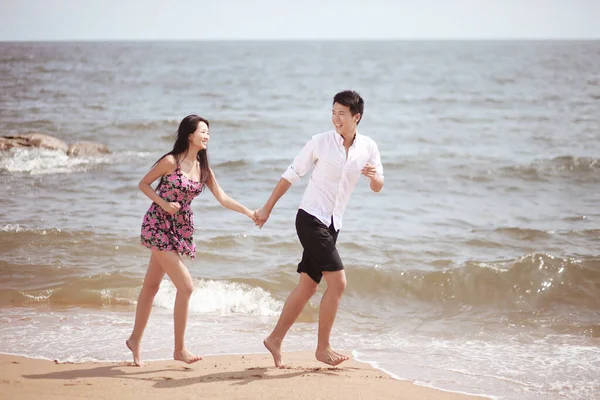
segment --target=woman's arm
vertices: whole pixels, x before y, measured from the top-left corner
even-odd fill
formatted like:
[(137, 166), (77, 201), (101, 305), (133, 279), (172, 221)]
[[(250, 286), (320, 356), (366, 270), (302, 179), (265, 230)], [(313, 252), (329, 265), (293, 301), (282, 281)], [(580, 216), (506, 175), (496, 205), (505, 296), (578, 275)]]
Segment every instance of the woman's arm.
[(178, 203), (170, 203), (161, 198), (151, 186), (152, 183), (162, 176), (173, 172), (178, 167), (174, 156), (168, 155), (159, 161), (141, 180), (138, 185), (138, 188), (149, 198), (170, 214), (174, 214), (179, 210), (180, 206)]
[(254, 219), (254, 215), (253, 211), (238, 202), (225, 193), (223, 189), (219, 185), (217, 181), (214, 173), (211, 168), (211, 177), (207, 183), (208, 187), (218, 202), (224, 207), (229, 209), (243, 214), (247, 216), (252, 219)]

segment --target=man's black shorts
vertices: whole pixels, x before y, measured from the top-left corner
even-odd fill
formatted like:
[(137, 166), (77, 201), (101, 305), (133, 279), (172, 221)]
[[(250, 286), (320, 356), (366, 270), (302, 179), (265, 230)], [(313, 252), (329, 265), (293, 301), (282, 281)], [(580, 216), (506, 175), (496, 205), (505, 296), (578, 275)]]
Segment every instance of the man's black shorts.
[(320, 283), (323, 271), (337, 271), (345, 269), (336, 248), (336, 243), (339, 231), (334, 230), (333, 222), (328, 228), (320, 220), (303, 210), (299, 208), (296, 218), (296, 226), (297, 234), (304, 250), (303, 251), (302, 259), (298, 265), (297, 273), (307, 273), (316, 283)]

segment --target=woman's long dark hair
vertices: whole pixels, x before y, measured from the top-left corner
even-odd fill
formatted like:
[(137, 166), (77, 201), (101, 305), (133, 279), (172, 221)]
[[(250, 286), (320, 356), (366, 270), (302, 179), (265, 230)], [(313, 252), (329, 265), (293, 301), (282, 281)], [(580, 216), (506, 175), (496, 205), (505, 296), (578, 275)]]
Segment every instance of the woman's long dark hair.
[[(173, 155), (175, 157), (178, 167), (181, 160), (186, 156), (189, 150), (189, 136), (195, 132), (200, 122), (204, 122), (209, 127), (209, 122), (205, 119), (197, 115), (192, 114), (185, 117), (181, 122), (177, 131), (177, 137), (172, 150), (160, 157), (154, 165), (158, 164), (163, 158), (169, 155)], [(211, 176), (208, 159), (207, 150), (203, 149), (198, 152), (197, 159), (199, 163), (200, 173), (200, 180), (204, 185), (210, 180)], [(162, 177), (159, 184), (162, 183)]]

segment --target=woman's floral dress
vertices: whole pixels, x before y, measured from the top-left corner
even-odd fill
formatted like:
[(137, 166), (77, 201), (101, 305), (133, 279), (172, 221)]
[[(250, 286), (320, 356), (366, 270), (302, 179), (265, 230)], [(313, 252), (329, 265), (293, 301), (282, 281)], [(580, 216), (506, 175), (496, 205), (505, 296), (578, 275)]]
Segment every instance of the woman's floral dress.
[(163, 210), (157, 203), (153, 203), (145, 215), (143, 220), (141, 232), (141, 244), (153, 250), (166, 251), (175, 251), (180, 254), (195, 258), (196, 248), (193, 236), (194, 230), (194, 218), (191, 206), (192, 200), (202, 192), (204, 184), (187, 178), (178, 167), (175, 171), (164, 176), (156, 190), (160, 197), (169, 202), (177, 202), (181, 206), (178, 212), (172, 215)]

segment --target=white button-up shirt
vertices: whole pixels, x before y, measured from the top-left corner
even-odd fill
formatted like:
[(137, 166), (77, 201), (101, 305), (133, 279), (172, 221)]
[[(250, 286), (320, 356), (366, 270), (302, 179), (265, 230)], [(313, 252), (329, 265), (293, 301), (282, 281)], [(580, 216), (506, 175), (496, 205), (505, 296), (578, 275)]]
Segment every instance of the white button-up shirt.
[(378, 176), (383, 177), (383, 170), (377, 145), (371, 138), (357, 133), (354, 141), (349, 149), (347, 158), (343, 142), (343, 137), (334, 131), (328, 131), (312, 137), (300, 152), (291, 165), (281, 176), (292, 184), (303, 177), (310, 169), (314, 168), (299, 208), (316, 217), (327, 226), (330, 226), (333, 217), (334, 229), (341, 229), (343, 216), (350, 197), (361, 175), (362, 168), (367, 164), (375, 166)]

